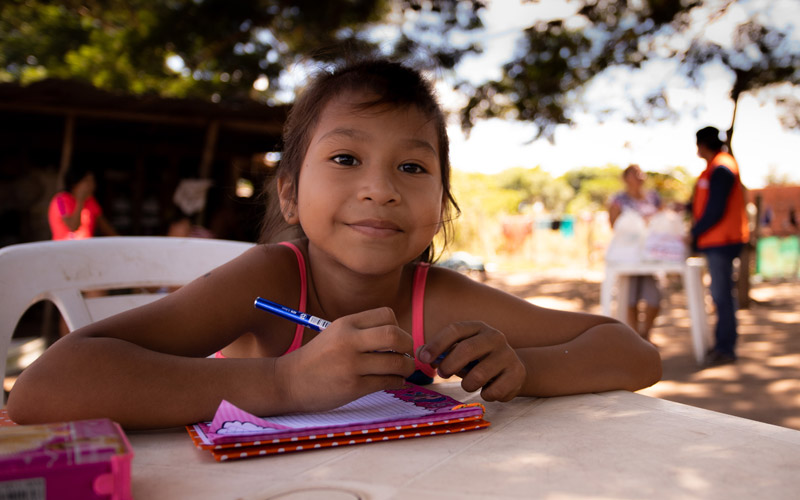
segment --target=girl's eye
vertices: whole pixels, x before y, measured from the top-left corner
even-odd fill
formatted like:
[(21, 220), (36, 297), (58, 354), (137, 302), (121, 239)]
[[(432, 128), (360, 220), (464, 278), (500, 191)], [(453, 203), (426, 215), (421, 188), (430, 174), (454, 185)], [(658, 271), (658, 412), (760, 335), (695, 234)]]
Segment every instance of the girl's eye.
[(423, 173), (426, 171), (423, 167), (418, 164), (412, 163), (405, 163), (398, 166), (399, 170), (406, 173), (410, 173), (414, 174), (419, 173)]
[(332, 157), (332, 161), (338, 164), (346, 166), (358, 166), (360, 163), (356, 158), (351, 155), (345, 154), (340, 154)]

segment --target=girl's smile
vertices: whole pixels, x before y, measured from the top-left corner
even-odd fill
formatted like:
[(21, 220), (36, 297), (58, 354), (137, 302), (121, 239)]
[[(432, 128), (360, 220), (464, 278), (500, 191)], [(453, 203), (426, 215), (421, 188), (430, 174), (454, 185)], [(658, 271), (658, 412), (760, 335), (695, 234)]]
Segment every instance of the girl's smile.
[(356, 231), (360, 232), (367, 236), (379, 238), (386, 238), (398, 235), (403, 232), (399, 226), (388, 220), (374, 219), (365, 219), (346, 224)]

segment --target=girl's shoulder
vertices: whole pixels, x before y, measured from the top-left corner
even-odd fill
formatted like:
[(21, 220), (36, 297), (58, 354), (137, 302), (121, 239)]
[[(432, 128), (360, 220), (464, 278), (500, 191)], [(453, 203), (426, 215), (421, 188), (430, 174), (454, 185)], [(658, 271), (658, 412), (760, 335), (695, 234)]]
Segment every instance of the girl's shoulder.
[(563, 320), (568, 313), (541, 308), (524, 299), (493, 286), (491, 281), (486, 283), (477, 280), (450, 269), (434, 266), (430, 269), (430, 280), (426, 288), (425, 303), (426, 332), (433, 334), (452, 323), (468, 321), (480, 321), (503, 332), (513, 345), (522, 345), (524, 338), (548, 339), (553, 334), (545, 332), (546, 326)]
[(469, 275), (444, 267), (433, 265), (429, 269), (426, 287), (426, 303), (439, 301), (448, 302), (452, 301), (463, 304), (473, 303), (477, 301), (486, 300), (492, 296), (495, 300), (499, 296), (511, 297), (506, 293)]
[(289, 245), (280, 243), (258, 243), (243, 253), (241, 256), (247, 259), (257, 260), (270, 265), (283, 265), (294, 262), (296, 267), (299, 258), (296, 256), (295, 249), (299, 250), (301, 254), (305, 254), (305, 245), (299, 241), (292, 241)]
[(300, 274), (296, 257), (291, 249), (282, 245), (268, 244), (256, 244), (228, 262), (211, 271), (187, 288), (199, 297), (215, 296), (217, 301), (233, 304), (228, 306), (233, 308), (246, 303), (249, 311), (252, 307), (253, 300), (259, 296), (267, 297), (277, 302), (288, 302), (295, 303), (300, 293)]
[(223, 266), (222, 270), (228, 275), (236, 279), (246, 279), (250, 281), (267, 281), (275, 283), (280, 283), (286, 280), (296, 279), (299, 275), (298, 259), (291, 248), (281, 244), (256, 244)]

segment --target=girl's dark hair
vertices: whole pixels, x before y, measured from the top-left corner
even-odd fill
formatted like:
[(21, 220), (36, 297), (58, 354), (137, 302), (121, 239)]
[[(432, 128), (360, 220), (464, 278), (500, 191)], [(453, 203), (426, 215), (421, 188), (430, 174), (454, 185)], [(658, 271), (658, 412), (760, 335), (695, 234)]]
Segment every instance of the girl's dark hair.
[[(331, 71), (322, 71), (298, 97), (290, 110), (283, 132), (283, 144), (280, 161), (271, 180), (265, 185), (266, 213), (262, 225), (260, 242), (272, 242), (304, 235), (299, 225), (292, 227), (285, 223), (280, 209), (276, 186), (277, 178), (290, 180), (296, 197), (300, 170), (312, 135), (324, 108), (333, 99), (345, 93), (356, 91), (375, 96), (360, 103), (358, 108), (364, 110), (382, 106), (401, 107), (414, 106), (434, 122), (437, 131), (444, 200), (442, 227), (446, 246), (452, 232), (451, 221), (460, 211), (451, 191), (450, 178), (449, 145), (445, 118), (436, 98), (431, 84), (417, 71), (398, 63), (385, 60), (368, 60), (345, 65)], [(420, 256), (421, 261), (429, 262), (433, 261), (433, 249), (431, 244)]]

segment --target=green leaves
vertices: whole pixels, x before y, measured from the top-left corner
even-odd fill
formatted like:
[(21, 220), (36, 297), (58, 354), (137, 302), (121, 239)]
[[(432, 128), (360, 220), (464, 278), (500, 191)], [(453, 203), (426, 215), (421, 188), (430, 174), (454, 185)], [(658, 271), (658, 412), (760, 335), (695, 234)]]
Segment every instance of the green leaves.
[[(166, 97), (197, 97), (215, 100), (246, 97), (269, 101), (279, 93), (285, 73), (296, 64), (338, 61), (346, 57), (379, 53), (404, 57), (426, 67), (452, 68), (464, 54), (476, 48), (445, 43), (450, 32), (480, 28), (477, 12), (483, 4), (476, 0), (439, 0), (427, 3), (410, 0), (257, 0), (251, 1), (201, 0), (65, 1), (56, 3), (43, 0), (10, 0), (0, 4), (0, 79), (8, 81), (29, 81), (49, 77), (82, 79), (104, 89), (140, 94), (151, 93)], [(377, 38), (371, 35), (378, 26), (390, 27), (391, 37)], [(253, 84), (258, 80), (270, 82), (266, 90), (254, 90)]]
[[(679, 62), (678, 69), (700, 86), (701, 69), (711, 63), (722, 63), (735, 76), (730, 96), (735, 102), (742, 92), (751, 92), (782, 82), (800, 84), (800, 49), (790, 34), (792, 24), (776, 25), (785, 20), (777, 10), (783, 3), (757, 3), (745, 1), (707, 2), (699, 0), (574, 0), (570, 3), (576, 6), (576, 15), (534, 24), (525, 31), (523, 40), (513, 57), (503, 68), (502, 78), (476, 86), (462, 84), (460, 88), (468, 95), (468, 102), (461, 112), (461, 127), (468, 131), (478, 119), (502, 117), (536, 123), (539, 137), (552, 139), (556, 126), (572, 124), (571, 115), (580, 99), (580, 92), (599, 75), (612, 68), (640, 69), (650, 60), (673, 60)], [(653, 82), (653, 90), (639, 103), (631, 95), (632, 121), (673, 118), (662, 82)], [(734, 27), (728, 43), (720, 43), (717, 33)]]

